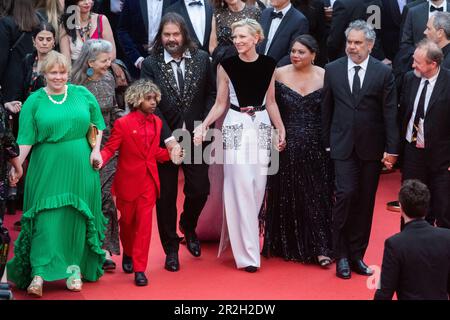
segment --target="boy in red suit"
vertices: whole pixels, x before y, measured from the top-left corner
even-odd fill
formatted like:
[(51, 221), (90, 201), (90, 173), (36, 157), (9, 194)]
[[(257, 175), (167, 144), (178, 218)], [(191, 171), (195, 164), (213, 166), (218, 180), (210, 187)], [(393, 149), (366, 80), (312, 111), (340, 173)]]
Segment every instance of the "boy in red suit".
[[(134, 110), (127, 115), (115, 121), (111, 136), (101, 152), (103, 163), (107, 163), (117, 150), (119, 151), (118, 163), (111, 193), (116, 197), (116, 205), (121, 214), (119, 222), (120, 230), (120, 237), (123, 247), (123, 256), (122, 265), (124, 272), (129, 273), (135, 272), (135, 282), (137, 286), (144, 286), (148, 284), (145, 272), (147, 265), (152, 226), (152, 211), (160, 191), (160, 186), (156, 161), (162, 162), (170, 160), (168, 151), (159, 146), (162, 121), (156, 116), (152, 114), (161, 98), (160, 90), (155, 84), (147, 80), (139, 80), (129, 87), (125, 94), (126, 103)], [(178, 147), (173, 154), (174, 161), (182, 159), (182, 151)]]

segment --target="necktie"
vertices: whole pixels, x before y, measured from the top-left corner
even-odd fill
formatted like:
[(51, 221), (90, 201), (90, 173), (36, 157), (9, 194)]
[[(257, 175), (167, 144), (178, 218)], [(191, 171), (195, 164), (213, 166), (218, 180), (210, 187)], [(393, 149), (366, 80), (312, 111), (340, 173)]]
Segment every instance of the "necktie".
[(183, 95), (184, 85), (184, 80), (181, 65), (182, 60), (178, 61), (178, 62), (174, 60), (172, 61), (175, 62), (177, 66), (177, 76), (178, 82), (179, 92), (181, 96)]
[(425, 103), (425, 100), (427, 89), (429, 82), (430, 81), (426, 80), (420, 96), (414, 120), (414, 123), (412, 133), (412, 142), (416, 142), (417, 138), (418, 131), (420, 119), (424, 119), (425, 115), (424, 107)]
[(277, 18), (281, 19), (283, 18), (283, 14), (280, 10), (279, 12), (272, 11), (270, 14), (270, 18), (273, 19)]
[(361, 88), (361, 84), (360, 79), (358, 74), (361, 68), (360, 66), (354, 66), (355, 72), (353, 79), (352, 92), (353, 97), (356, 99), (357, 99)]
[(201, 6), (204, 4), (200, 1), (192, 1), (187, 5), (191, 6), (195, 6), (196, 5)]
[(434, 6), (430, 6), (430, 12), (438, 11), (443, 12), (444, 7), (443, 9), (443, 7), (439, 7), (439, 8)]

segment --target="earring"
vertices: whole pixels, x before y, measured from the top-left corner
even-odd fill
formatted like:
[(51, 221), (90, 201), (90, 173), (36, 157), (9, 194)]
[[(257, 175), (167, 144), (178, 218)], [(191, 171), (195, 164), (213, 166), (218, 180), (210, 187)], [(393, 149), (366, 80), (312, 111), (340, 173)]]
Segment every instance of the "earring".
[(311, 60), (311, 64), (314, 65), (314, 60), (315, 59)]
[(88, 77), (92, 77), (94, 75), (94, 71), (92, 67), (90, 67), (86, 70), (86, 74)]

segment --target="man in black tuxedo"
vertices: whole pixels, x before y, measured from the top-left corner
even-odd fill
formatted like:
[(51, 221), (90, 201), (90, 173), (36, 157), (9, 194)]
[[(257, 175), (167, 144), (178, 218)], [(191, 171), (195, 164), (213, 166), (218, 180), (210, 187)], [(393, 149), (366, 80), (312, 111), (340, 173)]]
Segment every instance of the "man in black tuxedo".
[(374, 300), (391, 300), (395, 292), (398, 300), (449, 300), (450, 288), (450, 230), (430, 226), (423, 218), (427, 213), (430, 197), (430, 193), (426, 185), (417, 180), (406, 180), (403, 184), (399, 194), (399, 198), (401, 206), (401, 213), (406, 223), (403, 231), (389, 238), (385, 242), (380, 284), (379, 288), (375, 294)]
[(398, 150), (397, 102), (393, 76), (390, 68), (369, 55), (375, 41), (376, 36), (372, 26), (363, 20), (358, 20), (351, 23), (345, 33), (347, 38), (347, 55), (325, 66), (324, 95), (322, 108), (323, 134), (324, 145), (330, 148), (330, 154), (335, 166), (336, 199), (332, 213), (333, 217), (332, 221), (334, 252), (337, 263), (337, 276), (346, 279), (351, 277), (351, 269), (360, 274), (370, 275), (374, 272), (362, 261), (368, 245), (370, 235), (375, 198), (382, 162), (389, 168), (395, 163)]
[(143, 61), (141, 77), (153, 80), (160, 88), (162, 97), (155, 113), (163, 120), (162, 139), (170, 150), (176, 142), (174, 135), (187, 133), (187, 138), (184, 134), (182, 143), (187, 151), (184, 162), (180, 166), (170, 163), (158, 164), (161, 192), (156, 204), (158, 225), (160, 238), (166, 255), (165, 268), (170, 271), (179, 271), (179, 265), (178, 252), (180, 239), (176, 233), (177, 219), (177, 199), (179, 166), (183, 170), (185, 181), (184, 188), (185, 200), (179, 223), (179, 229), (185, 236), (186, 244), (189, 251), (193, 256), (197, 257), (201, 256), (201, 247), (195, 231), (200, 214), (207, 200), (209, 193), (208, 165), (203, 162), (197, 163), (194, 159), (194, 152), (202, 152), (202, 146), (193, 146), (192, 135), (195, 121), (203, 121), (214, 103), (216, 94), (215, 83), (208, 53), (196, 48), (195, 44), (190, 38), (186, 23), (182, 17), (176, 13), (171, 12), (164, 15), (150, 55)]
[(175, 12), (182, 16), (186, 22), (190, 36), (200, 49), (209, 52), (209, 44), (212, 27), (213, 8), (208, 0), (179, 0), (172, 5), (164, 10), (164, 15), (168, 12)]
[(117, 37), (125, 55), (125, 62), (131, 74), (135, 79), (139, 77), (142, 62), (147, 55), (154, 41), (161, 19), (164, 9), (177, 0), (124, 0), (123, 7), (119, 19), (117, 30)]
[(428, 39), (436, 43), (442, 51), (444, 55), (444, 58), (441, 64), (441, 66), (447, 69), (450, 69), (450, 12), (438, 12), (430, 17), (428, 21), (426, 29), (424, 33)]
[(271, 3), (272, 7), (266, 8), (261, 15), (261, 25), (264, 32), (265, 38), (257, 48), (258, 53), (267, 55), (275, 59), (279, 66), (290, 64), (289, 55), (289, 49), (292, 42), (297, 36), (308, 33), (309, 29), (309, 24), (307, 18), (299, 11), (292, 6), (290, 0), (272, 0)]
[(405, 76), (399, 111), (402, 122), (401, 137), (404, 143), (404, 160), (402, 174), (402, 180), (419, 179), (428, 186), (431, 192), (431, 199), (430, 214), (426, 217), (427, 221), (440, 227), (450, 228), (450, 134), (450, 91), (448, 87), (450, 80), (450, 71), (440, 67), (443, 55), (439, 47), (433, 42), (427, 39), (422, 39), (414, 53), (414, 72), (409, 72)]
[[(381, 7), (381, 3), (380, 0), (336, 0), (333, 5), (333, 9), (330, 32), (327, 39), (328, 55), (329, 61), (335, 60), (341, 57), (345, 56), (345, 37), (344, 32), (351, 22), (357, 20), (366, 20), (369, 18), (368, 7), (374, 5)], [(385, 57), (381, 49), (381, 45), (380, 40), (377, 39), (374, 45), (374, 49), (371, 55), (380, 60), (384, 60)]]

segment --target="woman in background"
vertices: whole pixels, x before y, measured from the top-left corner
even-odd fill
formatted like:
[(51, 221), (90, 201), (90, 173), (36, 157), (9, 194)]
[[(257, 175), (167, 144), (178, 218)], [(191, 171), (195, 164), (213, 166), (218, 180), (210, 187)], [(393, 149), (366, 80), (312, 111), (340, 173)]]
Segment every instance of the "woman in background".
[[(71, 83), (85, 86), (96, 98), (99, 104), (103, 117), (106, 126), (103, 132), (102, 147), (109, 138), (114, 121), (122, 115), (123, 111), (117, 107), (115, 99), (115, 82), (113, 77), (109, 70), (111, 63), (111, 55), (113, 47), (110, 42), (103, 40), (96, 40), (92, 39), (85, 42), (81, 51), (80, 56), (76, 61), (73, 68), (71, 79)], [(114, 270), (116, 267), (115, 263), (111, 258), (111, 254), (120, 255), (119, 234), (117, 211), (111, 192), (111, 188), (115, 173), (117, 162), (117, 155), (113, 155), (110, 161), (100, 170), (100, 175), (102, 191), (102, 210), (104, 215), (108, 220), (107, 228), (105, 234), (105, 238), (102, 247), (106, 255), (106, 259), (103, 266), (104, 270)]]

